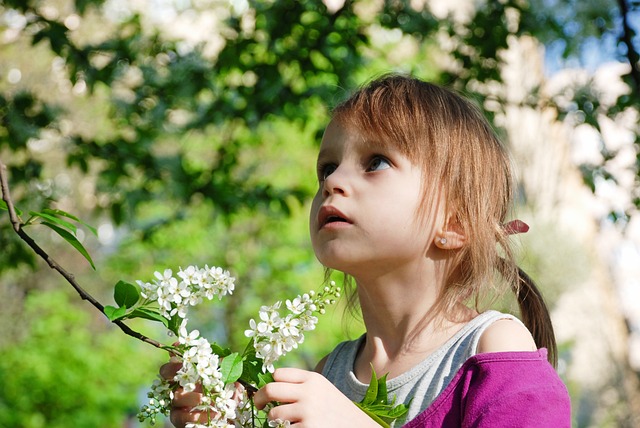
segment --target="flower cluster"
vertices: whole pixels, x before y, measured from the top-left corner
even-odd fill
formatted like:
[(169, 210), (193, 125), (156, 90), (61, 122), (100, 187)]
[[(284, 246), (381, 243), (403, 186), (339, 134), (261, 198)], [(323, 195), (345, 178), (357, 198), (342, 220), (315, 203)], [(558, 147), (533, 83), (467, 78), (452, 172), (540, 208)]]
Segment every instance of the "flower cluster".
[(235, 395), (236, 389), (233, 383), (225, 385), (220, 365), (220, 357), (214, 353), (211, 345), (207, 339), (199, 336), (199, 330), (188, 332), (186, 328), (187, 321), (185, 318), (181, 325), (178, 336), (179, 348), (182, 352), (182, 366), (177, 372), (172, 381), (161, 378), (155, 381), (149, 394), (149, 404), (144, 406), (138, 416), (141, 422), (149, 417), (154, 424), (156, 414), (168, 414), (173, 397), (172, 384), (181, 386), (185, 392), (193, 392), (199, 384), (203, 394), (202, 403), (193, 409), (209, 415), (209, 421), (208, 425), (190, 424), (193, 428), (202, 426), (208, 428), (215, 427), (234, 428), (234, 424), (228, 422), (236, 419), (236, 409), (239, 403)]
[[(143, 407), (138, 415), (140, 422), (149, 419), (153, 425), (158, 414), (168, 415), (175, 388), (181, 387), (186, 392), (197, 391), (202, 393), (202, 402), (193, 409), (207, 415), (207, 423), (188, 423), (185, 428), (215, 428), (252, 427), (261, 421), (266, 424), (266, 413), (256, 409), (246, 389), (238, 384), (247, 385), (254, 390), (272, 379), (269, 372), (274, 372), (274, 364), (279, 358), (299, 345), (304, 339), (304, 332), (314, 329), (318, 321), (316, 314), (323, 314), (326, 306), (335, 302), (340, 292), (333, 282), (318, 293), (312, 291), (285, 302), (289, 314), (280, 315), (281, 302), (260, 308), (259, 321), (250, 320), (250, 328), (244, 333), (252, 339), (243, 353), (234, 353), (208, 341), (198, 330), (187, 331), (187, 316), (189, 308), (216, 296), (220, 298), (233, 292), (235, 279), (226, 271), (217, 267), (199, 269), (196, 265), (180, 269), (175, 278), (171, 269), (155, 273), (155, 279), (151, 282), (137, 281), (139, 299), (130, 309), (127, 304), (127, 293), (133, 285), (121, 285), (123, 296), (119, 299), (124, 305), (124, 316), (161, 320), (179, 338), (173, 349), (182, 364), (174, 378), (169, 380), (161, 378), (155, 381), (148, 395), (149, 403)], [(245, 372), (245, 366), (255, 368)]]
[(157, 301), (162, 315), (169, 319), (175, 315), (185, 319), (189, 307), (200, 304), (204, 299), (211, 300), (216, 296), (220, 299), (224, 296), (233, 292), (235, 279), (228, 272), (219, 267), (206, 267), (201, 269), (196, 266), (189, 266), (185, 269), (180, 269), (177, 274), (178, 278), (174, 277), (171, 269), (167, 269), (162, 273), (155, 271), (156, 279), (151, 282), (136, 281), (141, 289), (141, 296), (148, 299)]
[(324, 288), (321, 293), (310, 292), (297, 297), (292, 301), (287, 299), (286, 306), (290, 313), (282, 317), (279, 312), (281, 301), (271, 306), (262, 306), (259, 312), (260, 322), (250, 319), (250, 329), (245, 331), (245, 335), (253, 339), (253, 344), (257, 357), (263, 361), (263, 371), (274, 372), (273, 363), (281, 357), (295, 348), (304, 341), (304, 332), (314, 329), (318, 320), (314, 313), (324, 314), (326, 305), (333, 304), (340, 295), (340, 290), (332, 280), (331, 285)]

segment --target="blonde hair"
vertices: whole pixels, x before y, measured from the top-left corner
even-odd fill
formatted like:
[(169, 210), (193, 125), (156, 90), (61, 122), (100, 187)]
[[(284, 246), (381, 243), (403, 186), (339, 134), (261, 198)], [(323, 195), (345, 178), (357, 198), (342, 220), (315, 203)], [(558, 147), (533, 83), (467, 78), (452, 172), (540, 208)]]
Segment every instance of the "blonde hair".
[[(451, 90), (405, 75), (386, 75), (367, 84), (333, 110), (333, 119), (356, 129), (376, 145), (390, 146), (399, 151), (422, 169), (424, 176), (422, 216), (426, 217), (432, 195), (438, 192), (445, 197), (445, 210), (464, 232), (467, 241), (454, 257), (450, 276), (440, 298), (439, 309), (447, 311), (460, 301), (471, 301), (476, 306), (501, 292), (499, 284), (510, 284), (518, 296), (523, 319), (532, 332), (537, 344), (548, 348), (551, 361), (556, 362), (555, 340), (547, 309), (537, 288), (516, 264), (507, 231), (503, 226), (513, 201), (514, 187), (511, 160), (506, 150), (481, 112), (469, 101)], [(502, 275), (503, 282), (496, 281), (495, 273)]]

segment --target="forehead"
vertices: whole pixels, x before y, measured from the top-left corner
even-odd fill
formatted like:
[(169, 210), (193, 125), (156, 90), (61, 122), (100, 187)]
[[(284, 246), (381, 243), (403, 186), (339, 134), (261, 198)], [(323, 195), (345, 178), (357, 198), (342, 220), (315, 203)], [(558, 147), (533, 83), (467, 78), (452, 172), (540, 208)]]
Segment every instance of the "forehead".
[(354, 125), (346, 124), (342, 121), (332, 120), (325, 130), (322, 140), (320, 150), (320, 156), (326, 153), (336, 150), (342, 150), (347, 147), (359, 150), (363, 149), (378, 150), (389, 149), (391, 145), (383, 143), (381, 139), (366, 134)]

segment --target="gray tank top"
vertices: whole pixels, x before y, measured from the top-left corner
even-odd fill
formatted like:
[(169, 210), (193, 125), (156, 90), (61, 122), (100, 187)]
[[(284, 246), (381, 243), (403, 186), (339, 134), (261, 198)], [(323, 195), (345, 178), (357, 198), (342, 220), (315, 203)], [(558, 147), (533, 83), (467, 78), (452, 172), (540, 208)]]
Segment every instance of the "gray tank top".
[[(494, 322), (501, 319), (511, 319), (521, 322), (513, 316), (495, 311), (488, 311), (479, 315), (465, 325), (442, 346), (435, 351), (424, 360), (406, 372), (387, 381), (388, 392), (390, 402), (395, 396), (396, 403), (407, 403), (413, 398), (409, 406), (409, 411), (403, 421), (409, 421), (426, 409), (449, 383), (466, 360), (477, 353), (477, 346), (482, 333)], [(358, 402), (363, 399), (368, 386), (357, 379), (354, 373), (354, 365), (357, 354), (364, 341), (364, 335), (358, 339), (340, 343), (328, 356), (322, 374), (350, 399)], [(379, 377), (384, 373), (378, 373)]]

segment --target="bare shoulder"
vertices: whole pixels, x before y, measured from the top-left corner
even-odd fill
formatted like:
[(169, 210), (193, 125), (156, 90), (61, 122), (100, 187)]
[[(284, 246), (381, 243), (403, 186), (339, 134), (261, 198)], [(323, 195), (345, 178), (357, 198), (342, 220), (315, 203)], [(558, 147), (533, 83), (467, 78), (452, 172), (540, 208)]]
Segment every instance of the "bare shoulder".
[(480, 353), (498, 352), (521, 351), (535, 351), (537, 348), (532, 336), (528, 329), (519, 322), (509, 319), (502, 319), (492, 323), (482, 334), (479, 341), (477, 352)]
[(321, 359), (317, 364), (313, 371), (318, 373), (322, 373), (323, 370), (325, 365), (328, 358), (328, 355), (327, 355)]

